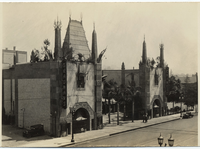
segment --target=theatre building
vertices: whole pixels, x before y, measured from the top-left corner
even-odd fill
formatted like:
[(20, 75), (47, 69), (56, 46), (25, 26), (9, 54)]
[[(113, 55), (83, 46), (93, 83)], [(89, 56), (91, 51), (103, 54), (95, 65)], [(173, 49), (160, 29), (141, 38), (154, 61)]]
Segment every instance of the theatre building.
[[(129, 83), (130, 82), (134, 82), (136, 87), (141, 87), (140, 93), (136, 100), (136, 97), (133, 104), (132, 101), (127, 102), (127, 112), (126, 112), (128, 116), (132, 116), (132, 111), (135, 119), (141, 119), (143, 114), (147, 112), (151, 119), (152, 118), (166, 115), (167, 109), (167, 100), (166, 96), (167, 90), (167, 86), (169, 75), (169, 68), (164, 61), (164, 45), (160, 43), (160, 50), (159, 63), (156, 67), (151, 64), (151, 60), (147, 58), (147, 52), (146, 43), (144, 39), (143, 44), (142, 55), (142, 59), (139, 63), (139, 69), (129, 69), (125, 69), (125, 65), (123, 62), (122, 65), (121, 70), (104, 70), (102, 71), (103, 75), (107, 75), (106, 81), (113, 79), (119, 85), (123, 84), (128, 87)], [(133, 111), (132, 110), (132, 106), (134, 107), (134, 111)]]
[[(55, 136), (64, 136), (71, 133), (73, 127), (75, 132), (81, 132), (101, 128), (102, 120), (102, 107), (101, 103), (102, 95), (101, 87), (102, 79), (102, 69), (101, 58), (97, 58), (97, 35), (95, 29), (93, 30), (92, 37), (92, 49), (90, 51), (85, 34), (85, 32), (81, 21), (71, 20), (70, 17), (64, 41), (61, 46), (61, 22), (55, 22), (55, 40), (54, 59), (45, 62), (15, 63), (9, 69), (3, 69), (3, 76), (2, 80), (3, 84), (2, 98), (4, 117), (8, 117), (12, 112), (13, 124), (18, 127), (26, 128), (35, 124), (43, 124), (46, 133)], [(73, 124), (72, 121), (72, 112), (73, 114)]]

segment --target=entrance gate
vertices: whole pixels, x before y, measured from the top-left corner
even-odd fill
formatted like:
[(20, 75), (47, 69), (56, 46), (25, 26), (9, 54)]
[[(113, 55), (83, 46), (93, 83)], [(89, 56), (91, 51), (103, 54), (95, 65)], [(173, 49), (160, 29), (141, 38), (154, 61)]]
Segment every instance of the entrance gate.
[(84, 132), (87, 130), (90, 130), (90, 118), (89, 114), (87, 110), (83, 108), (79, 108), (75, 113), (74, 117), (73, 128), (73, 129), (75, 133)]
[(163, 103), (161, 98), (160, 95), (154, 95), (153, 100), (151, 102), (151, 118), (158, 117), (162, 116), (162, 111)]
[(156, 99), (153, 104), (153, 118), (158, 117), (162, 116), (161, 115), (161, 110), (162, 110), (160, 102), (158, 99)]

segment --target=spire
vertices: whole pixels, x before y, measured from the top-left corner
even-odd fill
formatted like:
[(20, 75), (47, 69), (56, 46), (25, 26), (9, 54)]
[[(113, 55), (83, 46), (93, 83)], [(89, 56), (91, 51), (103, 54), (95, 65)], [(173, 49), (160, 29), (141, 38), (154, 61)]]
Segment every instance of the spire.
[(82, 12), (80, 18), (81, 16), (81, 25), (82, 23), (82, 17), (83, 19)]
[(124, 70), (125, 70), (125, 66), (123, 61), (122, 64), (122, 65), (121, 69)]
[(160, 46), (160, 67), (164, 67), (164, 44), (161, 43)]
[(146, 63), (147, 59), (146, 48), (145, 36), (144, 35), (143, 48), (142, 59), (142, 63)]
[(92, 34), (92, 59), (94, 63), (97, 63), (97, 54), (98, 56), (97, 49), (97, 35), (95, 30), (95, 26)]
[(71, 9), (69, 12), (69, 21), (71, 21)]

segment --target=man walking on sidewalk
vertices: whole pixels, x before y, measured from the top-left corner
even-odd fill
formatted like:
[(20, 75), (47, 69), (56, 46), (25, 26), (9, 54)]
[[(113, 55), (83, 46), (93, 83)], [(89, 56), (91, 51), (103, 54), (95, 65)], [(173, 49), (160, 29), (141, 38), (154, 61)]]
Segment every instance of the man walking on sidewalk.
[(143, 122), (147, 122), (148, 118), (148, 114), (146, 113), (147, 114), (143, 114)]

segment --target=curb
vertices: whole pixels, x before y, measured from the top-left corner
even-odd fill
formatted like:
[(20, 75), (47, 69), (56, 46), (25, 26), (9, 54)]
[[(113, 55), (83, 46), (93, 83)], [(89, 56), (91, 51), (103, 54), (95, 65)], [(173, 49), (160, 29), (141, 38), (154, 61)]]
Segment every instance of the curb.
[(109, 136), (111, 136), (119, 134), (124, 133), (135, 130), (144, 128), (149, 127), (151, 126), (160, 124), (165, 123), (172, 121), (178, 120), (182, 118), (178, 118), (171, 120), (157, 123), (156, 123), (145, 126), (140, 127), (127, 130), (115, 133), (110, 134)]
[(100, 139), (104, 139), (110, 136), (113, 136), (119, 134), (124, 133), (135, 130), (144, 128), (149, 127), (151, 126), (160, 124), (165, 123), (172, 121), (178, 120), (182, 118), (177, 118), (167, 121), (156, 123), (145, 126), (140, 127), (127, 130), (115, 133), (110, 134), (100, 137), (86, 140), (78, 142), (74, 142), (69, 144), (58, 146), (59, 147), (63, 147), (72, 145), (76, 144), (80, 144), (88, 141), (94, 141), (98, 139), (99, 140)]
[(104, 136), (99, 137), (86, 140), (78, 142), (76, 142), (65, 145), (57, 146), (60, 147), (64, 147), (76, 144), (80, 144), (88, 141), (93, 141), (106, 138), (110, 136), (109, 134)]

